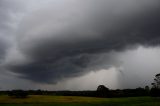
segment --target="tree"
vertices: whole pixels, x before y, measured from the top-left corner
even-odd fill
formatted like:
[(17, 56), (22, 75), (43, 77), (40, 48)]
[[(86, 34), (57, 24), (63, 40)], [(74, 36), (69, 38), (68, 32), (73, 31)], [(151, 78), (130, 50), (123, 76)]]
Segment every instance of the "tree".
[(150, 90), (149, 86), (145, 86), (145, 90), (147, 94), (148, 95), (150, 91)]
[(149, 86), (145, 86), (145, 90), (148, 91), (150, 90)]
[(99, 85), (97, 89), (97, 96), (102, 97), (109, 97), (109, 89), (103, 85)]
[(154, 80), (154, 82), (152, 84), (152, 88), (150, 92), (151, 96), (158, 97), (160, 96), (160, 73), (158, 74), (156, 74)]
[(160, 73), (158, 74), (156, 74), (154, 80), (154, 82), (152, 84), (153, 88), (156, 88), (160, 89)]
[(109, 89), (103, 85), (99, 85), (97, 89), (97, 91), (108, 91)]

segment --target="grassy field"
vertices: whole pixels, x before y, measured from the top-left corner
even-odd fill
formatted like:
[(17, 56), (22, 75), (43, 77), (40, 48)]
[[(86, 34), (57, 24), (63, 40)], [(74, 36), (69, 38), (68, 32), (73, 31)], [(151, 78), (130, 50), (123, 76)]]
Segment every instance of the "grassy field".
[(6, 96), (0, 96), (0, 106), (34, 106), (160, 106), (160, 98), (144, 97), (138, 97), (120, 98), (102, 98), (86, 97), (82, 97), (64, 96), (37, 96), (33, 95), (35, 96), (29, 96), (28, 98), (22, 99), (13, 98)]

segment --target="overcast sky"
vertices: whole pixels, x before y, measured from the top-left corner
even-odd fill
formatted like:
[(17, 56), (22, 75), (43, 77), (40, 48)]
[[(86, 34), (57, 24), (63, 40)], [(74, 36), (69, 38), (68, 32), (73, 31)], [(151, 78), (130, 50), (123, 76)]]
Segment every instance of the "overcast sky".
[(98, 85), (102, 84), (112, 89), (132, 88), (143, 87), (147, 85), (150, 85), (153, 80), (155, 74), (160, 73), (160, 0), (22, 0), (0, 0), (0, 89), (36, 89), (59, 90), (95, 90)]

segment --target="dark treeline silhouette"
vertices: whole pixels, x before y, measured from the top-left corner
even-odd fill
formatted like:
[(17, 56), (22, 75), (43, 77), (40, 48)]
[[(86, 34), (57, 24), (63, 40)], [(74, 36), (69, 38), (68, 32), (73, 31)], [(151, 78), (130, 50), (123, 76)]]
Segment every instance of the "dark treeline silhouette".
[(129, 97), (146, 96), (157, 96), (159, 91), (160, 91), (160, 90), (158, 90), (154, 88), (153, 88), (150, 90), (149, 90), (145, 88), (128, 89), (124, 89), (120, 90), (120, 89), (115, 90), (111, 90), (106, 87), (103, 85), (99, 85), (96, 91), (54, 91), (38, 90), (29, 90), (25, 91), (21, 90), (3, 91), (0, 91), (0, 95), (8, 95), (12, 97), (20, 98), (24, 98), (28, 96), (29, 95), (48, 95), (65, 96), (78, 96), (95, 97), (106, 97), (110, 98), (115, 97)]
[(18, 90), (11, 90), (13, 91), (8, 91), (8, 96), (10, 96), (16, 98), (24, 98), (28, 97), (28, 91)]
[(30, 90), (26, 91), (20, 90), (4, 91), (0, 91), (1, 96), (2, 95), (6, 94), (12, 97), (20, 98), (24, 98), (28, 96), (29, 95), (48, 95), (65, 96), (78, 96), (95, 97), (104, 97), (108, 98), (117, 97), (128, 97), (145, 96), (149, 96), (151, 90), (148, 91), (148, 89), (142, 88), (131, 89), (127, 89), (119, 90), (121, 89), (115, 90), (111, 90), (106, 87), (103, 85), (99, 85), (96, 91), (54, 91), (38, 90)]
[(49, 95), (66, 96), (79, 96), (96, 97), (110, 98), (115, 97), (130, 97), (145, 96), (149, 96), (160, 97), (160, 74), (156, 74), (158, 75), (155, 75), (154, 82), (152, 83), (152, 87), (150, 90), (148, 85), (144, 88), (139, 88), (141, 87), (134, 89), (122, 89), (112, 90), (108, 88), (103, 85), (99, 85), (97, 88), (97, 90), (93, 91), (55, 91), (39, 90), (26, 90), (28, 91), (20, 90), (4, 91), (0, 91), (0, 95), (7, 95), (12, 97), (21, 98), (25, 98), (29, 96), (27, 95)]

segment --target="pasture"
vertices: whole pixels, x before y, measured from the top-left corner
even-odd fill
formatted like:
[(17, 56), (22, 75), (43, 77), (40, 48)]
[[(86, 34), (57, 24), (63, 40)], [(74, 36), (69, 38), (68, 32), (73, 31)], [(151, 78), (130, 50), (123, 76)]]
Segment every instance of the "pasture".
[(146, 97), (137, 97), (119, 98), (103, 98), (89, 97), (85, 97), (67, 96), (52, 96), (32, 95), (27, 98), (15, 98), (9, 97), (6, 95), (1, 95), (0, 98), (0, 106), (35, 106), (160, 106), (160, 98)]

